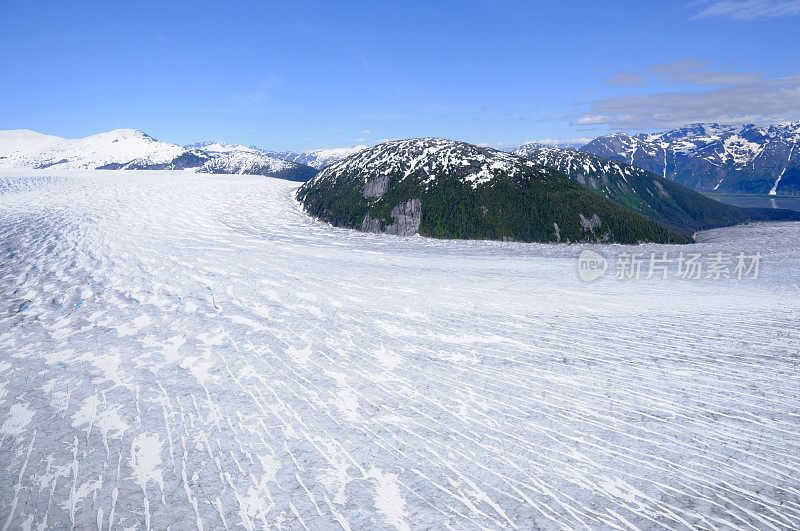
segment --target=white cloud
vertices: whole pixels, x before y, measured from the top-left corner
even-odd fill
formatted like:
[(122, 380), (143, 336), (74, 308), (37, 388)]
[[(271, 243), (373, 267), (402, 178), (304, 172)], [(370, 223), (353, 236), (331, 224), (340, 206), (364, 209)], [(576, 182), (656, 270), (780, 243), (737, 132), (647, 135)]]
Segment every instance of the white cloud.
[(800, 0), (744, 0), (742, 1), (724, 1), (700, 2), (699, 5), (705, 6), (692, 18), (704, 18), (719, 17), (742, 21), (763, 20), (781, 17), (800, 15)]
[(746, 122), (773, 122), (800, 118), (800, 74), (776, 78), (767, 78), (762, 75), (759, 79), (731, 84), (713, 89), (665, 92), (641, 95), (621, 95), (591, 102), (588, 109), (579, 115), (577, 123), (581, 125), (604, 125), (616, 128), (639, 129), (669, 128), (695, 122), (741, 123)]
[(361, 132), (362, 135), (367, 136), (371, 135), (374, 132), (370, 131), (372, 130), (366, 129)]
[(763, 78), (763, 74), (752, 72), (735, 72), (720, 70), (713, 70), (708, 67), (708, 61), (695, 59), (685, 59), (669, 63), (654, 65), (637, 72), (620, 72), (606, 79), (607, 84), (618, 86), (642, 85), (648, 82), (658, 81), (667, 83), (684, 84), (702, 86), (726, 85), (753, 82)]

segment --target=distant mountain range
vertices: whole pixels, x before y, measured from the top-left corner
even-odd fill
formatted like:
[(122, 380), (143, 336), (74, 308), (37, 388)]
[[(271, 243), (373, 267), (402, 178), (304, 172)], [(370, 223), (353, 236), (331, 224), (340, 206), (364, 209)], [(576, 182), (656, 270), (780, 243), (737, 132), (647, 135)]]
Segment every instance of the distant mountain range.
[(359, 145), (354, 147), (344, 148), (318, 149), (304, 152), (285, 152), (265, 151), (264, 153), (280, 159), (310, 166), (317, 169), (321, 169), (329, 165), (345, 158), (369, 147), (365, 145)]
[(584, 152), (610, 159), (615, 159), (657, 174), (699, 191), (764, 194), (800, 194), (800, 121), (773, 125), (764, 128), (753, 125), (740, 125), (696, 124), (660, 133), (630, 135), (623, 132), (599, 137), (580, 148)]
[[(702, 192), (793, 195), (800, 195), (800, 121), (761, 127), (751, 125), (695, 124), (665, 132), (636, 134), (618, 133), (598, 137), (579, 148), (582, 152), (626, 163)], [(187, 169), (200, 172), (260, 174), (300, 181), (308, 180), (317, 171), (369, 147), (362, 145), (344, 148), (320, 149), (302, 152), (272, 151), (252, 146), (234, 145), (217, 142), (201, 142), (184, 146), (159, 141), (137, 130), (121, 129), (80, 139), (70, 140), (26, 130), (0, 131), (0, 167), (139, 169)], [(519, 154), (533, 143), (513, 149)], [(572, 152), (576, 151), (575, 146), (558, 146)]]
[(230, 174), (254, 174), (300, 181), (305, 181), (317, 172), (315, 168), (274, 157), (260, 150), (244, 146), (215, 143), (202, 143), (184, 147), (157, 140), (140, 131), (129, 129), (120, 129), (79, 139), (66, 139), (25, 130), (0, 131), (0, 167), (13, 167), (78, 169), (187, 170), (207, 173)]
[(747, 209), (721, 203), (711, 199), (672, 180), (623, 162), (604, 158), (581, 151), (551, 147), (537, 144), (528, 144), (515, 149), (512, 153), (544, 166), (556, 169), (571, 179), (592, 189), (608, 198), (667, 226), (688, 234), (701, 230), (753, 221), (784, 219), (800, 219), (800, 214), (773, 209)]
[(440, 238), (489, 239), (535, 242), (600, 242), (635, 243), (644, 242), (687, 243), (692, 241), (691, 235), (662, 225), (569, 179), (556, 170), (508, 153), (465, 143), (435, 138), (422, 138), (387, 142), (359, 152), (326, 167), (298, 189), (297, 197), (311, 215), (337, 226), (402, 235), (418, 234)]

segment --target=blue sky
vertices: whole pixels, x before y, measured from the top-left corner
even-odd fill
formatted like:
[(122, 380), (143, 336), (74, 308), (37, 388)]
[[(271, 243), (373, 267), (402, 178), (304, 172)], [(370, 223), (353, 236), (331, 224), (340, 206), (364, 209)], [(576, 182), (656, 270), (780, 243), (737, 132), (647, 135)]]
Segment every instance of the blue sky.
[(588, 138), (614, 130), (656, 130), (696, 121), (776, 121), (800, 118), (800, 1), (542, 2), (481, 1), (445, 2), (45, 2), (6, 0), (0, 18), (0, 129), (25, 128), (72, 138), (118, 128), (137, 128), (163, 140), (179, 143), (210, 139), (292, 150), (374, 143), (387, 138), (436, 136), (489, 144), (514, 144), (532, 140)]

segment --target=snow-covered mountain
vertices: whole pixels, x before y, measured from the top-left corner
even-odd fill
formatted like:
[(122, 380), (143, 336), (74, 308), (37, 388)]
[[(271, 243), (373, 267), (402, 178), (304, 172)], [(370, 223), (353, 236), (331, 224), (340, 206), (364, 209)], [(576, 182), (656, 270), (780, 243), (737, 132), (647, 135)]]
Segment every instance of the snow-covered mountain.
[(299, 189), (297, 197), (311, 215), (337, 226), (402, 235), (418, 234), (440, 238), (487, 239), (551, 242), (605, 241), (627, 243), (647, 241), (684, 243), (692, 240), (689, 236), (665, 227), (572, 181), (559, 172), (506, 152), (439, 138), (421, 138), (388, 142), (359, 152), (322, 170)]
[(140, 131), (129, 129), (120, 129), (79, 139), (66, 139), (25, 130), (0, 131), (0, 164), (4, 167), (22, 167), (45, 168), (55, 166), (65, 169), (93, 169), (116, 165), (119, 169), (157, 166), (164, 168), (168, 166), (177, 158), (184, 154), (186, 150), (179, 146), (156, 140)]
[(608, 159), (577, 150), (552, 147), (533, 143), (522, 146), (511, 152), (536, 163), (556, 169), (567, 176), (609, 198), (658, 222), (690, 234), (696, 231), (752, 221), (785, 219), (790, 220), (800, 219), (800, 213), (770, 209), (746, 209), (717, 202), (672, 180), (620, 161)]
[(317, 169), (321, 169), (329, 165), (339, 161), (353, 154), (368, 148), (370, 146), (362, 145), (358, 145), (353, 147), (343, 148), (320, 149), (302, 152), (283, 152), (265, 151), (271, 156), (297, 163), (307, 165)]
[(770, 194), (800, 194), (800, 122), (788, 122), (763, 128), (753, 125), (696, 124), (660, 133), (629, 135), (624, 132), (598, 137), (580, 149), (598, 156), (619, 160), (672, 179), (686, 186), (703, 191), (736, 192)]
[(217, 142), (204, 142), (186, 146), (187, 149), (200, 150), (210, 158), (196, 171), (208, 173), (245, 174), (266, 175), (285, 178), (298, 181), (305, 181), (315, 174), (316, 170), (306, 165), (285, 160), (271, 155), (267, 152), (255, 147), (240, 145), (234, 145)]
[(188, 170), (208, 173), (237, 174), (254, 174), (303, 181), (311, 177), (316, 171), (306, 166), (273, 157), (260, 150), (243, 146), (215, 143), (201, 144), (185, 147), (157, 140), (140, 131), (131, 129), (119, 129), (79, 139), (66, 139), (25, 130), (0, 131), (0, 167), (23, 167), (40, 169), (53, 167), (61, 169), (115, 169)]

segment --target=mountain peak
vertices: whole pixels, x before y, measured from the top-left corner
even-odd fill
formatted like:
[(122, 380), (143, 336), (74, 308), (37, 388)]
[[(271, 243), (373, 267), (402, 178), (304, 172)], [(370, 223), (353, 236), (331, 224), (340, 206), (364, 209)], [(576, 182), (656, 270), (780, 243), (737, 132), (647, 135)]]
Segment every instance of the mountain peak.
[(99, 137), (123, 139), (137, 139), (158, 142), (158, 140), (138, 129), (120, 128), (88, 137)]
[(523, 171), (528, 171), (532, 163), (508, 153), (490, 148), (481, 147), (463, 142), (433, 137), (424, 137), (389, 141), (357, 152), (337, 163), (330, 165), (317, 176), (322, 179), (348, 172), (359, 172), (364, 175), (373, 172), (394, 173), (398, 172), (407, 176), (425, 174), (428, 183), (434, 181), (439, 174), (456, 174), (465, 182), (469, 182), (473, 187), (488, 181), (499, 172), (506, 172), (511, 178)]

